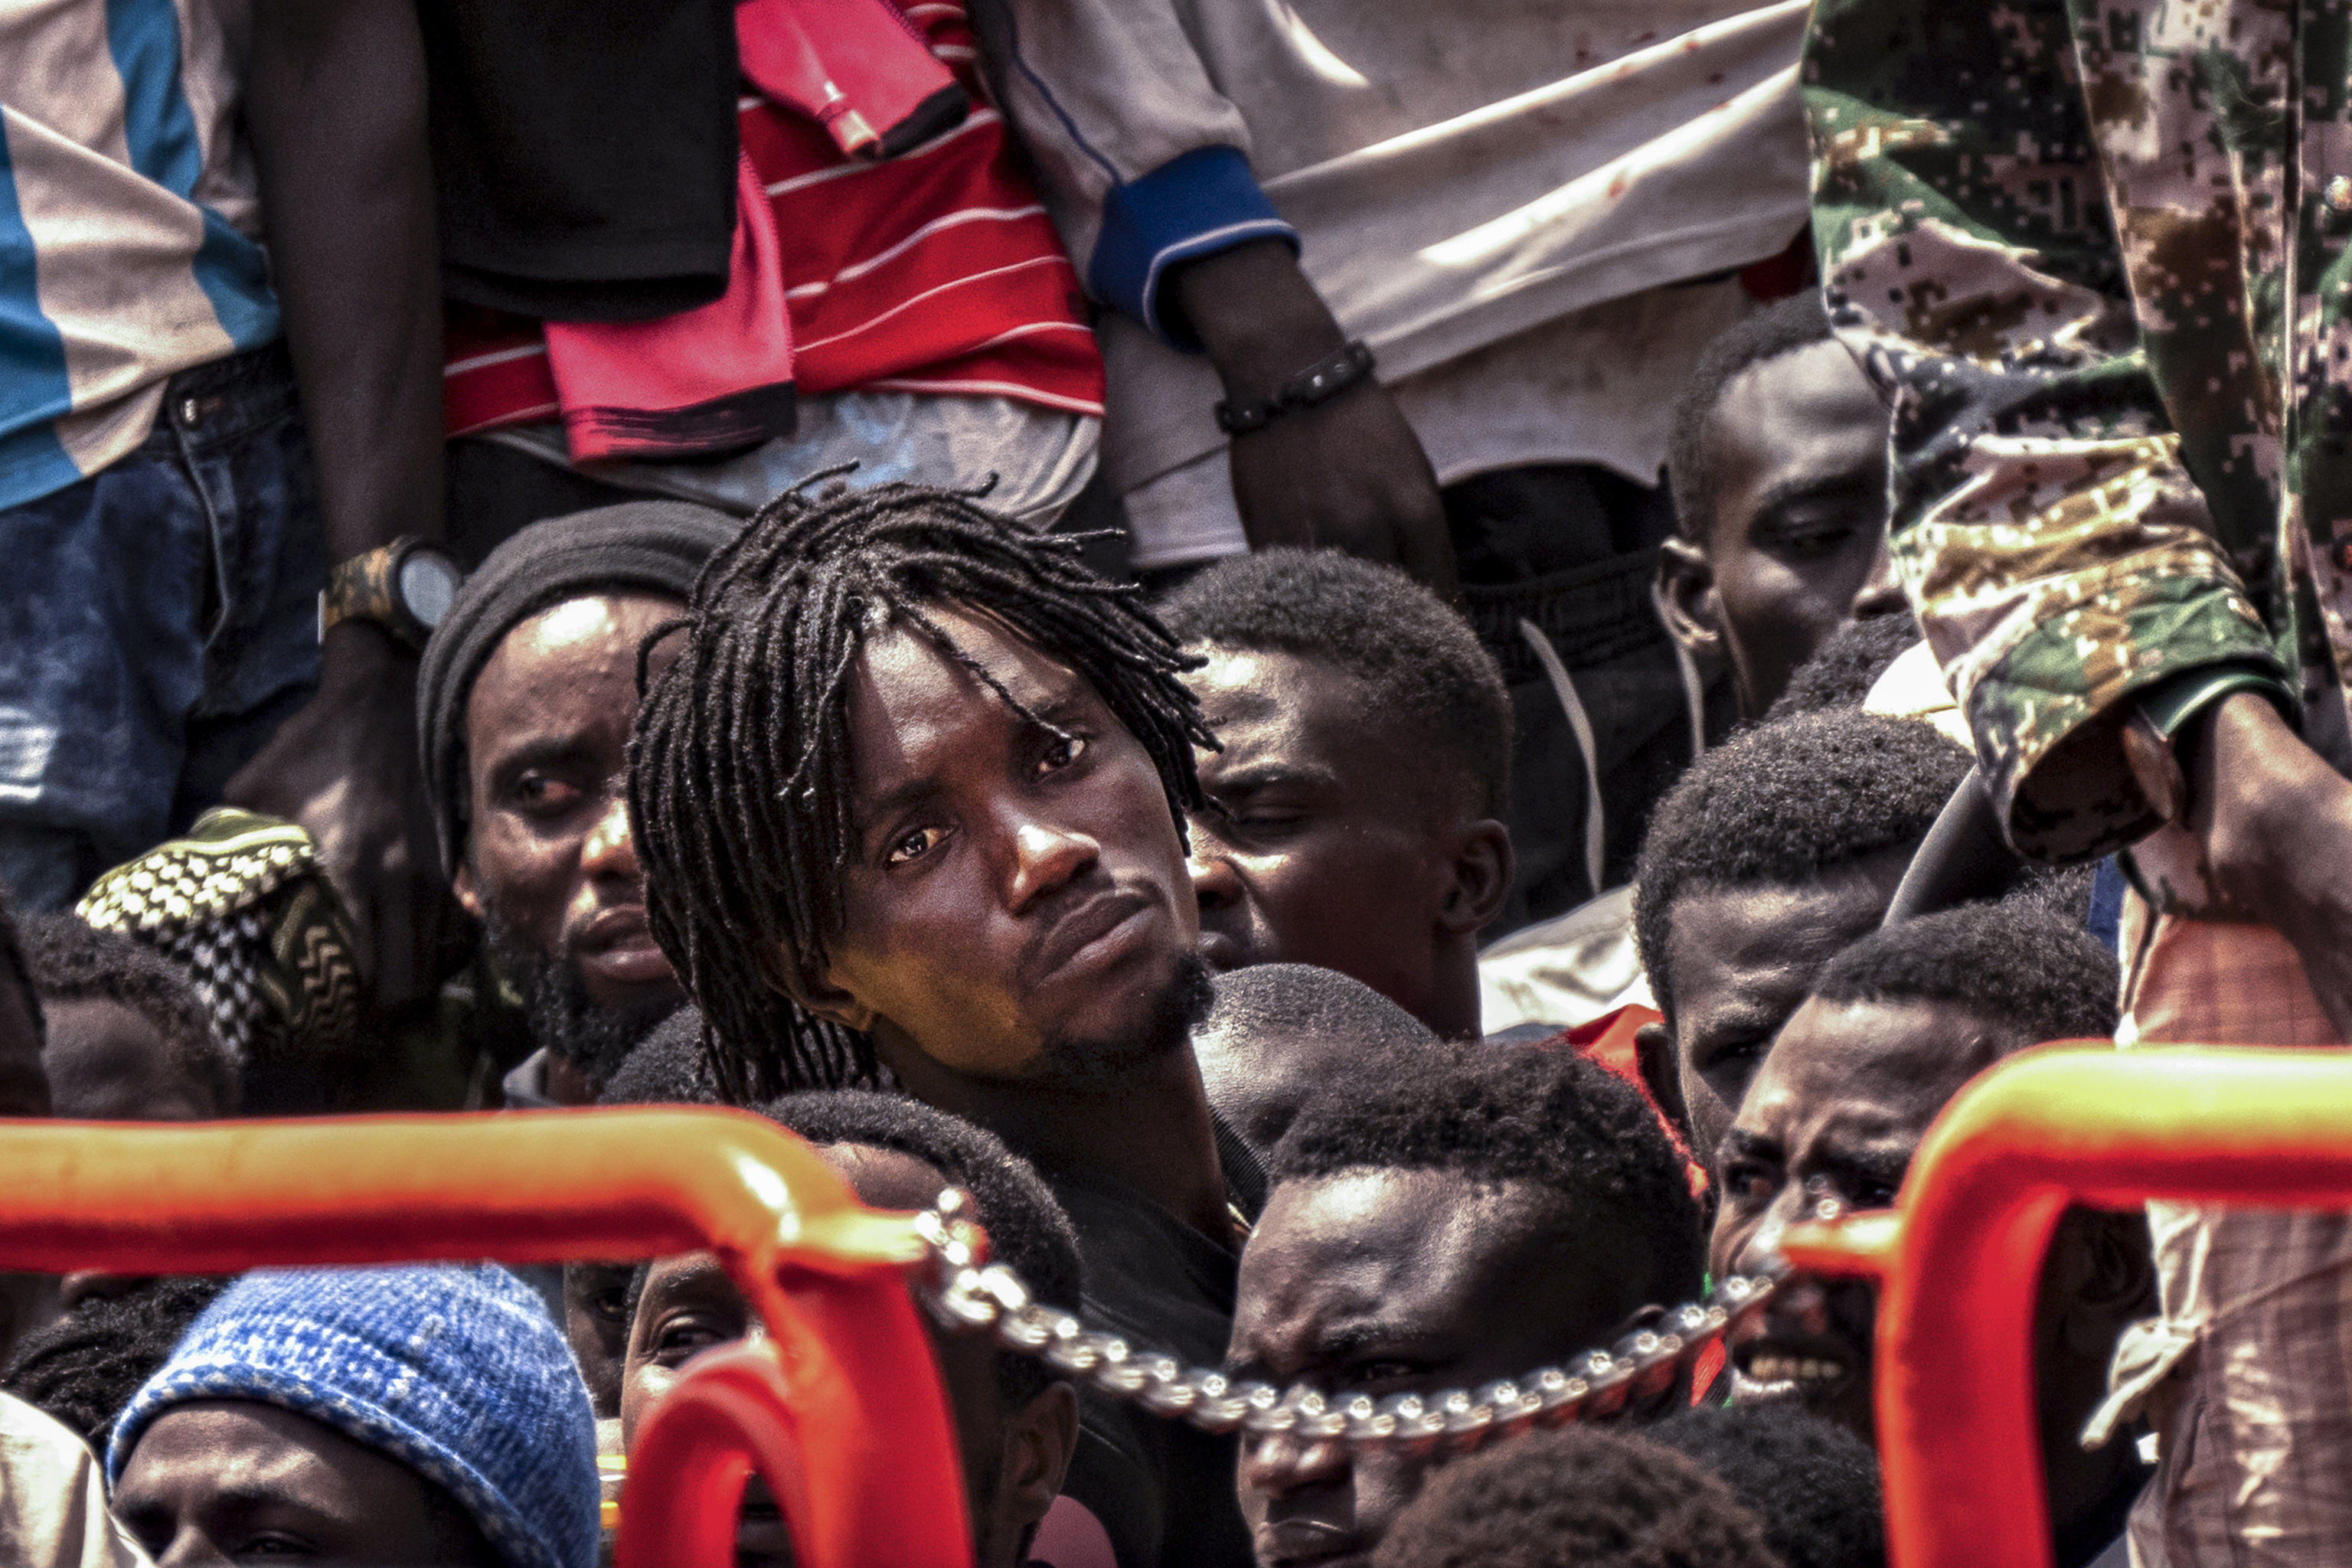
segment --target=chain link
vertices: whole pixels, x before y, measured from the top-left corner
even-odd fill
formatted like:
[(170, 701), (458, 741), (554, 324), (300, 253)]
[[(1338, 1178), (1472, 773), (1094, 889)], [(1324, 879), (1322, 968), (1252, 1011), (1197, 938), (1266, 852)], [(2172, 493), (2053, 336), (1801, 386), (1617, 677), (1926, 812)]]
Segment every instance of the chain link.
[(1707, 1301), (1682, 1306), (1607, 1351), (1594, 1351), (1517, 1377), (1433, 1394), (1334, 1395), (1302, 1383), (1283, 1390), (1266, 1383), (1236, 1381), (1212, 1368), (1186, 1367), (1173, 1356), (1135, 1347), (1119, 1336), (1088, 1330), (1071, 1313), (1037, 1302), (1013, 1269), (986, 1260), (986, 1241), (969, 1194), (951, 1187), (915, 1221), (930, 1254), (916, 1282), (919, 1300), (950, 1328), (990, 1331), (1002, 1347), (1030, 1357), (1114, 1397), (1213, 1434), (1278, 1436), (1354, 1446), (1471, 1447), (1491, 1436), (1611, 1414), (1633, 1397), (1655, 1393), (1737, 1323), (1761, 1309), (1777, 1286), (1777, 1276), (1733, 1276), (1723, 1280)]

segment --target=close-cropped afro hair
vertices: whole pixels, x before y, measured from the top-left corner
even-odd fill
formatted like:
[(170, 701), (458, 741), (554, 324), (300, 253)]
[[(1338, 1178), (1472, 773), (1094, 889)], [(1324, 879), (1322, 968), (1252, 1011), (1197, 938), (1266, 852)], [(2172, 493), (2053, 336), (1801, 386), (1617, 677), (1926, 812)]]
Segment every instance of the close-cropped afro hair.
[(1646, 1100), (1632, 1084), (1571, 1049), (1547, 1047), (1474, 1046), (1444, 1051), (1403, 1047), (1369, 1055), (1356, 1072), (1305, 1105), (1266, 1163), (1274, 1183), (1315, 1179), (1358, 1168), (1429, 1170), (1457, 1173), (1481, 1184), (1528, 1181), (1560, 1194), (1581, 1214), (1612, 1211), (1655, 1262), (1653, 1295), (1678, 1302), (1696, 1296), (1702, 1285), (1704, 1245), (1699, 1207), (1690, 1190), (1686, 1166)]
[(926, 1163), (971, 1194), (990, 1239), (991, 1258), (1013, 1268), (1039, 1300), (1073, 1311), (1079, 1308), (1083, 1269), (1076, 1230), (1052, 1193), (1029, 1162), (1013, 1152), (995, 1134), (968, 1121), (908, 1096), (865, 1091), (809, 1091), (783, 1097), (759, 1108), (760, 1111), (814, 1144), (856, 1144), (892, 1150)]
[[(971, 1194), (993, 1258), (1009, 1266), (1041, 1301), (1073, 1311), (1079, 1310), (1083, 1270), (1076, 1231), (1058, 1203), (1031, 1165), (986, 1130), (913, 1099), (894, 1093), (837, 1090), (794, 1093), (749, 1108), (817, 1145), (852, 1143), (891, 1149), (922, 1161)], [(698, 1022), (688, 1012), (667, 1020), (633, 1052), (600, 1098), (601, 1105), (719, 1103), (700, 1070)], [(997, 1356), (998, 1383), (1008, 1401), (1023, 1405), (1055, 1379), (1042, 1363), (1004, 1351)], [(633, 1318), (646, 1273), (641, 1268), (631, 1285), (626, 1311)]]
[(1666, 466), (1678, 536), (1705, 549), (1708, 545), (1717, 498), (1712, 442), (1715, 412), (1731, 383), (1749, 368), (1833, 338), (1819, 289), (1807, 289), (1745, 317), (1710, 341), (1683, 388), (1673, 409)]
[(1768, 1544), (1785, 1568), (1884, 1568), (1885, 1557), (1882, 1499), (1876, 1456), (1868, 1444), (1846, 1428), (1811, 1412), (1793, 1400), (1733, 1406), (1702, 1406), (1677, 1414), (1643, 1431), (1643, 1438), (1683, 1454), (1723, 1482), (1760, 1523)]
[(1436, 1471), (1373, 1552), (1373, 1568), (1780, 1568), (1759, 1523), (1727, 1486), (1685, 1456), (1614, 1429), (1578, 1426), (1509, 1437)]
[(1213, 981), (1214, 1001), (1196, 1033), (1223, 1032), (1249, 1044), (1279, 1050), (1283, 1042), (1305, 1035), (1341, 1037), (1366, 1049), (1433, 1042), (1436, 1037), (1424, 1023), (1362, 982), (1335, 970), (1302, 963), (1254, 964), (1219, 975)]
[(1970, 756), (1924, 722), (1832, 710), (1746, 730), (1695, 763), (1660, 805), (1645, 837), (1636, 872), (1635, 933), (1641, 957), (1661, 1011), (1674, 1018), (1674, 992), (1668, 951), (1673, 908), (1686, 893), (1809, 883), (1826, 871), (1885, 852), (1916, 849), (1971, 765)]
[(1363, 688), (1366, 712), (1402, 722), (1451, 762), (1477, 791), (1477, 810), (1497, 817), (1507, 809), (1512, 750), (1512, 712), (1501, 672), (1466, 620), (1425, 587), (1393, 567), (1365, 562), (1336, 550), (1275, 549), (1219, 559), (1176, 589), (1159, 606), (1166, 624), (1186, 647), (1290, 654), (1331, 665)]
[(34, 989), (44, 1005), (93, 999), (110, 1001), (131, 1008), (150, 1023), (163, 1038), (174, 1068), (207, 1090), (222, 1116), (235, 1116), (240, 1105), (240, 1087), (235, 1063), (214, 1029), (211, 1015), (187, 973), (151, 948), (118, 932), (97, 930), (75, 915), (63, 913), (35, 917), (25, 923), (26, 959)]
[(1392, 1048), (1440, 1049), (1437, 1037), (1420, 1020), (1360, 981), (1334, 970), (1300, 963), (1266, 963), (1230, 971), (1214, 980), (1214, 1003), (1192, 1037), (1212, 1108), (1250, 1149), (1264, 1152), (1278, 1142), (1301, 1104), (1338, 1072), (1347, 1071), (1373, 1052)]
[(83, 1437), (96, 1452), (103, 1452), (114, 1421), (130, 1400), (167, 1361), (187, 1330), (230, 1282), (226, 1277), (163, 1276), (142, 1280), (122, 1295), (86, 1299), (55, 1321), (28, 1332), (16, 1348), (0, 1377), (0, 1387), (46, 1412)]
[(1860, 709), (1876, 682), (1899, 656), (1924, 639), (1915, 617), (1907, 610), (1874, 616), (1841, 624), (1822, 641), (1810, 659), (1792, 673), (1786, 688), (1763, 717), (1764, 723), (1814, 711)]
[(2058, 1039), (2112, 1037), (2118, 1018), (2118, 961), (2100, 942), (2038, 899), (2012, 897), (1927, 915), (1875, 931), (1835, 957), (1814, 982), (1811, 995), (1826, 1003), (1939, 1003), (1962, 1007), (1984, 1022), (2011, 1028), (2025, 1045)]
[(691, 1005), (683, 1007), (653, 1027), (628, 1053), (598, 1094), (600, 1106), (647, 1104), (725, 1104), (705, 1068), (700, 1016)]

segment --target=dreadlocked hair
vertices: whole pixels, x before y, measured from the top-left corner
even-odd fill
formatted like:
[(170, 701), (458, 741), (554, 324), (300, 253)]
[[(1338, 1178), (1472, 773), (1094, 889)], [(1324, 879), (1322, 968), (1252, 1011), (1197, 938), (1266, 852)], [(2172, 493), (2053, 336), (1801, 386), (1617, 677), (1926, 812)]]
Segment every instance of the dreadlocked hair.
[[(803, 1089), (875, 1086), (881, 1076), (867, 1038), (796, 1005), (823, 975), (844, 921), (843, 876), (855, 843), (847, 699), (850, 675), (866, 641), (898, 630), (921, 637), (1031, 723), (1062, 736), (1017, 700), (933, 619), (929, 608), (951, 604), (984, 613), (1084, 678), (1153, 759), (1181, 834), (1186, 811), (1202, 805), (1192, 748), (1215, 744), (1179, 673), (1193, 666), (1133, 587), (1108, 582), (1080, 563), (1081, 535), (1042, 535), (978, 504), (985, 495), (893, 481), (854, 491), (834, 483), (813, 500), (808, 488), (840, 475), (823, 472), (770, 503), (702, 571), (685, 617), (650, 637), (640, 659), (641, 703), (630, 745), (630, 826), (646, 875), (648, 926), (702, 1010), (701, 1050), (721, 1098), (738, 1105)], [(658, 639), (682, 629), (685, 645), (647, 690), (646, 664)]]

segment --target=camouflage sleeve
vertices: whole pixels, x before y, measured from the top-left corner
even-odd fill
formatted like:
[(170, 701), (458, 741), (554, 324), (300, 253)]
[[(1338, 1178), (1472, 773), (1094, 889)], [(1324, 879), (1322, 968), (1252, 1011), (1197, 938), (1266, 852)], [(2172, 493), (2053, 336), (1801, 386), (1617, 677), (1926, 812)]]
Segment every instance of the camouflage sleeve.
[(2183, 450), (2143, 347), (2076, 40), (2061, 0), (1818, 0), (1805, 55), (1805, 98), (1814, 157), (1814, 228), (1832, 320), (1894, 408), (1891, 548), (1910, 598), (1974, 734), (1981, 768), (1999, 791), (2011, 843), (2032, 857), (2066, 861), (2108, 852), (2155, 824), (2121, 754), (2119, 733), (2131, 693), (2219, 660), (2280, 669), (2273, 638), (2216, 537), (2207, 485), (2260, 485), (2260, 476), (2212, 470)]

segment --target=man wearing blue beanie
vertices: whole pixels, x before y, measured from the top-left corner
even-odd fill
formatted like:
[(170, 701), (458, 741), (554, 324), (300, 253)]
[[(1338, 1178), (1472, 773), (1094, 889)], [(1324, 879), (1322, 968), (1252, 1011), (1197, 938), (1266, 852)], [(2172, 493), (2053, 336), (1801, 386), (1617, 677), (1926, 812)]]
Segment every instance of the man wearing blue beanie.
[(384, 1268), (256, 1272), (239, 1280), (197, 1320), (167, 1363), (132, 1398), (115, 1424), (106, 1458), (118, 1518), (161, 1564), (240, 1562), (262, 1552), (422, 1568), (593, 1568), (599, 1542), (594, 1424), (586, 1393), (564, 1342), (536, 1295), (502, 1268), (446, 1265)]

